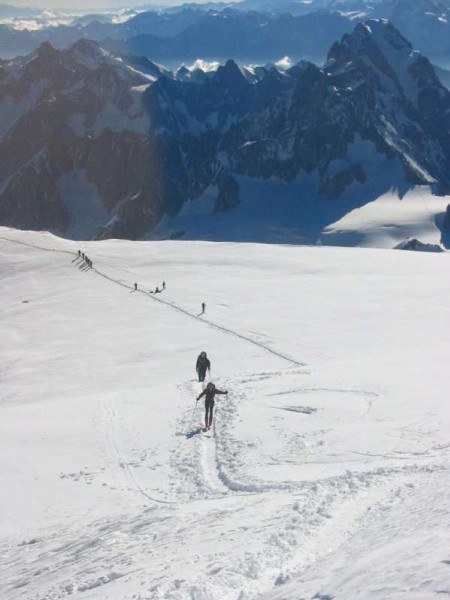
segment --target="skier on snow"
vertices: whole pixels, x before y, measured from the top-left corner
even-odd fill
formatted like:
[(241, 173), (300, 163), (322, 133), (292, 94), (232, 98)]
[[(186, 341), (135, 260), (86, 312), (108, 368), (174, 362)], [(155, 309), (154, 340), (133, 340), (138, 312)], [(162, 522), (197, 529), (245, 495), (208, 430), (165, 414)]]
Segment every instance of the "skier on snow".
[(213, 416), (213, 412), (215, 401), (215, 395), (227, 395), (229, 391), (224, 391), (218, 390), (212, 382), (209, 382), (206, 387), (201, 394), (197, 397), (197, 401), (205, 395), (205, 430), (209, 430), (211, 428)]
[(211, 367), (210, 362), (207, 356), (206, 352), (202, 351), (197, 359), (196, 366), (196, 370), (199, 378), (199, 382), (203, 382), (205, 379), (207, 369), (209, 372)]

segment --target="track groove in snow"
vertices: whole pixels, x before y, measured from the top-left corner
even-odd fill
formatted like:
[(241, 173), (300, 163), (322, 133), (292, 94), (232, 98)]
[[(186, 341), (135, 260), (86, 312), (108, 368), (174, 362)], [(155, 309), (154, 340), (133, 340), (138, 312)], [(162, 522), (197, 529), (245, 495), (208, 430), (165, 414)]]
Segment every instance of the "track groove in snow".
[[(302, 367), (307, 366), (307, 363), (298, 361), (247, 336), (215, 323), (207, 319), (194, 314), (181, 307), (150, 294), (138, 288), (137, 292), (146, 296), (154, 301), (169, 307), (187, 316), (205, 324), (226, 334), (236, 337), (261, 348), (279, 358), (296, 366)], [(14, 240), (0, 235), (0, 239), (46, 251), (66, 253), (78, 257), (77, 253), (64, 250), (46, 248), (41, 246), (33, 245)], [(120, 286), (134, 291), (134, 285), (111, 277), (94, 267), (91, 270), (100, 276)]]
[(136, 475), (132, 465), (130, 463), (124, 456), (120, 449), (119, 445), (116, 438), (115, 429), (115, 423), (117, 418), (117, 414), (114, 407), (113, 399), (110, 397), (104, 401), (104, 408), (107, 415), (107, 421), (108, 435), (112, 449), (118, 460), (120, 467), (126, 474), (128, 480), (136, 492), (151, 502), (161, 504), (175, 504), (175, 502), (168, 501), (151, 496), (144, 488)]
[[(138, 289), (137, 292), (144, 295), (154, 301), (171, 308), (197, 321), (205, 324), (228, 335), (230, 335), (252, 344), (268, 352), (281, 359), (299, 367), (304, 367), (308, 364), (296, 360), (253, 339), (247, 336), (215, 323), (205, 318), (190, 312), (183, 308), (173, 303), (169, 302), (150, 294), (143, 290)], [(121, 280), (117, 280), (100, 271), (94, 267), (92, 270), (102, 277), (114, 283), (133, 291), (135, 287), (131, 284), (125, 283)]]

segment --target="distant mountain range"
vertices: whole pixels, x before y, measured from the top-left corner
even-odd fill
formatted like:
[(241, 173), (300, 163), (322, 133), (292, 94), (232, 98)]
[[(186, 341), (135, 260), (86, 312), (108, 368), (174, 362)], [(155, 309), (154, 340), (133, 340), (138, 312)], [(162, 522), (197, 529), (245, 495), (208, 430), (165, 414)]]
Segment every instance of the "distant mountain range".
[[(373, 20), (359, 24), (332, 46), (323, 69), (304, 60), (284, 72), (272, 67), (242, 69), (232, 60), (212, 71), (181, 69), (174, 74), (143, 58), (126, 59), (109, 54), (92, 41), (80, 40), (68, 50), (56, 50), (46, 41), (33, 56), (2, 62), (0, 84), (0, 224), (29, 229), (46, 229), (77, 239), (97, 238), (188, 237), (296, 241), (300, 233), (306, 241), (317, 242), (327, 226), (392, 189), (401, 197), (417, 185), (428, 187), (436, 194), (450, 194), (450, 94), (440, 82), (428, 59), (415, 50), (388, 21)], [(227, 216), (228, 231), (216, 229), (219, 215)]]
[(294, 61), (306, 59), (322, 63), (332, 42), (353, 29), (356, 23), (372, 18), (382, 18), (390, 20), (414, 46), (443, 68), (450, 64), (450, 0), (316, 0), (312, 2), (289, 0), (244, 0), (230, 6), (226, 4), (188, 5), (165, 10), (141, 12), (124, 21), (124, 16), (112, 23), (112, 16), (90, 15), (77, 19), (69, 26), (51, 27), (35, 31), (17, 30), (8, 25), (0, 26), (0, 56), (7, 58), (31, 52), (44, 41), (48, 41), (56, 48), (66, 48), (81, 38), (97, 41), (106, 49), (125, 54), (138, 54), (170, 66), (198, 58), (224, 61), (230, 58), (240, 62), (276, 61), (287, 55)]

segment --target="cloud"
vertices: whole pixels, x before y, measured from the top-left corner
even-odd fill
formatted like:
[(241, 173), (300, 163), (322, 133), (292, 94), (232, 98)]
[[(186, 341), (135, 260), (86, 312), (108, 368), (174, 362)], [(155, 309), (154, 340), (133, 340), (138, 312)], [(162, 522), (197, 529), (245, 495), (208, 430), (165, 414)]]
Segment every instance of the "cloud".
[(216, 71), (220, 65), (220, 63), (215, 61), (211, 62), (205, 61), (201, 59), (197, 59), (192, 65), (188, 66), (187, 67), (188, 70), (193, 71), (197, 69), (199, 69), (205, 72), (207, 72)]
[(293, 64), (293, 62), (291, 58), (287, 56), (286, 56), (275, 63), (276, 67), (277, 67), (284, 70), (289, 69)]

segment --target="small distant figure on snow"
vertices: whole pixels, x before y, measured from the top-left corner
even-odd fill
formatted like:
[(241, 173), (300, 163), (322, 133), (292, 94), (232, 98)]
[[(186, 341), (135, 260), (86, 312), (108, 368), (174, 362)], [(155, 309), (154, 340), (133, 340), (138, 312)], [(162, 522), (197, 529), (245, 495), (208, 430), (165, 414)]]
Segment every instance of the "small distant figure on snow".
[(78, 257), (81, 257), (81, 250), (78, 250)]
[(82, 255), (83, 261), (85, 259), (85, 255), (83, 251)]
[(198, 377), (199, 382), (203, 382), (205, 379), (207, 369), (210, 373), (211, 364), (207, 356), (206, 352), (202, 351), (197, 359), (196, 366), (196, 370)]
[(222, 391), (216, 388), (214, 383), (209, 382), (206, 387), (203, 391), (197, 398), (197, 402), (205, 395), (205, 431), (211, 429), (213, 417), (213, 413), (215, 402), (215, 395), (227, 395), (229, 391)]
[(134, 283), (134, 290), (137, 291), (138, 285), (137, 283)]
[(157, 286), (154, 293), (156, 294), (161, 292), (160, 291), (158, 287)]
[(164, 280), (162, 283), (162, 290), (165, 290), (166, 288), (166, 284)]
[(200, 314), (204, 314), (206, 309), (206, 305), (203, 301), (202, 304), (202, 310)]

